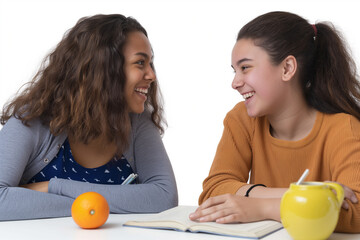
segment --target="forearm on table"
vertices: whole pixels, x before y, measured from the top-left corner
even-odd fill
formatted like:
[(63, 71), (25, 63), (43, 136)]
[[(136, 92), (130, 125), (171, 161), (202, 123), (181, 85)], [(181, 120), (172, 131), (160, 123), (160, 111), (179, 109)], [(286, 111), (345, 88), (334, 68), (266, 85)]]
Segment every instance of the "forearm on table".
[[(283, 195), (288, 189), (286, 188), (274, 188), (259, 186), (255, 186), (257, 187), (252, 188), (249, 194), (249, 197), (258, 198), (281, 198)], [(245, 196), (249, 188), (255, 184), (246, 184), (248, 185), (244, 185), (237, 190), (236, 195)]]
[(49, 192), (59, 195), (75, 198), (82, 193), (90, 191), (94, 191), (103, 195), (107, 200), (110, 208), (110, 212), (115, 213), (135, 213), (160, 212), (176, 206), (178, 203), (178, 198), (176, 188), (177, 187), (170, 184), (166, 185), (168, 181), (160, 181), (156, 183), (121, 185), (117, 185), (95, 184), (63, 179), (52, 179), (50, 182)]
[[(263, 215), (262, 219), (269, 219), (281, 222), (280, 213), (280, 207), (281, 199), (283, 195), (288, 189), (286, 188), (272, 188), (260, 186), (255, 186), (257, 187), (252, 188), (249, 194), (249, 198), (256, 198), (259, 200), (259, 204), (261, 204), (260, 208), (262, 209), (262, 215)], [(241, 187), (240, 187), (238, 191), (237, 190), (236, 195), (245, 196), (249, 188), (255, 184), (248, 184)]]
[(62, 196), (35, 191), (20, 187), (0, 187), (0, 221), (19, 220), (32, 219), (71, 216), (71, 206), (74, 199)]

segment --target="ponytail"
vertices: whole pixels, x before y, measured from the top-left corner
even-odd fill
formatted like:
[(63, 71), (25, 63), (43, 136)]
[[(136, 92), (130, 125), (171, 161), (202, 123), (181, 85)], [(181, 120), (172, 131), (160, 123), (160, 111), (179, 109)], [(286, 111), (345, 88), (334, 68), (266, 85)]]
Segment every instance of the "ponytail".
[(342, 112), (350, 114), (360, 119), (360, 109), (359, 105), (360, 93), (360, 84), (357, 79), (356, 70), (356, 66), (347, 49), (344, 41), (338, 31), (330, 24), (320, 23), (315, 25), (317, 31), (317, 35), (315, 39), (314, 71), (313, 78), (306, 92), (306, 97), (309, 104), (321, 112), (330, 113), (338, 113)]

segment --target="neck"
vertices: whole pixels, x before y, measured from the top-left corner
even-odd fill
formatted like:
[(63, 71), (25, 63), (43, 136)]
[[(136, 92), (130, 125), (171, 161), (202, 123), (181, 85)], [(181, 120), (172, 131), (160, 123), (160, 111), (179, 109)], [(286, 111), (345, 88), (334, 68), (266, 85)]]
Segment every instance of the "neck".
[(316, 119), (316, 110), (306, 105), (296, 108), (292, 108), (288, 111), (279, 116), (274, 117), (268, 116), (270, 124), (270, 132), (273, 137), (284, 140), (293, 141), (297, 141), (302, 139), (306, 137), (311, 131), (315, 123)]
[(107, 138), (103, 136), (97, 138), (92, 140), (85, 144), (76, 140), (69, 136), (68, 138), (72, 153), (73, 156), (76, 162), (84, 167), (89, 168), (94, 168), (99, 167), (109, 162), (113, 158), (116, 153), (117, 149), (117, 145), (113, 142), (109, 142)]

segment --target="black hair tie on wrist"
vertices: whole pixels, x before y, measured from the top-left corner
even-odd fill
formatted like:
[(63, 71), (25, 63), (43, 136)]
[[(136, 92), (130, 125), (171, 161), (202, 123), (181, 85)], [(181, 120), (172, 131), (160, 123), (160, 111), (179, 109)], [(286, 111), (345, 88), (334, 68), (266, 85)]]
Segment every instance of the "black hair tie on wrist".
[(258, 186), (260, 186), (267, 187), (263, 184), (255, 184), (251, 186), (246, 192), (245, 197), (249, 197), (249, 194), (252, 189)]

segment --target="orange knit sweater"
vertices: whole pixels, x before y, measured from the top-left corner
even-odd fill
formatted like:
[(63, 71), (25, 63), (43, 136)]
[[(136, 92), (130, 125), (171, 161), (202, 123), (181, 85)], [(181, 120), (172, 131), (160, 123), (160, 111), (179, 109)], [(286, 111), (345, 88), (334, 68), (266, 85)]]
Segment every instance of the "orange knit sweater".
[[(307, 137), (298, 141), (287, 141), (274, 138), (270, 135), (269, 124), (266, 117), (250, 118), (242, 101), (229, 112), (224, 120), (224, 130), (208, 177), (204, 180), (202, 193), (199, 199), (200, 204), (210, 197), (228, 193), (235, 194), (238, 189), (247, 183), (251, 169), (250, 183), (262, 183), (269, 187), (289, 187), (290, 183), (296, 182), (306, 168), (310, 170), (305, 181), (335, 181), (343, 184), (354, 190), (360, 202), (360, 121), (348, 114), (326, 114), (318, 112), (315, 123), (312, 130)], [(347, 200), (349, 204), (349, 210), (341, 210), (336, 232), (360, 232), (360, 203), (354, 204)]]

